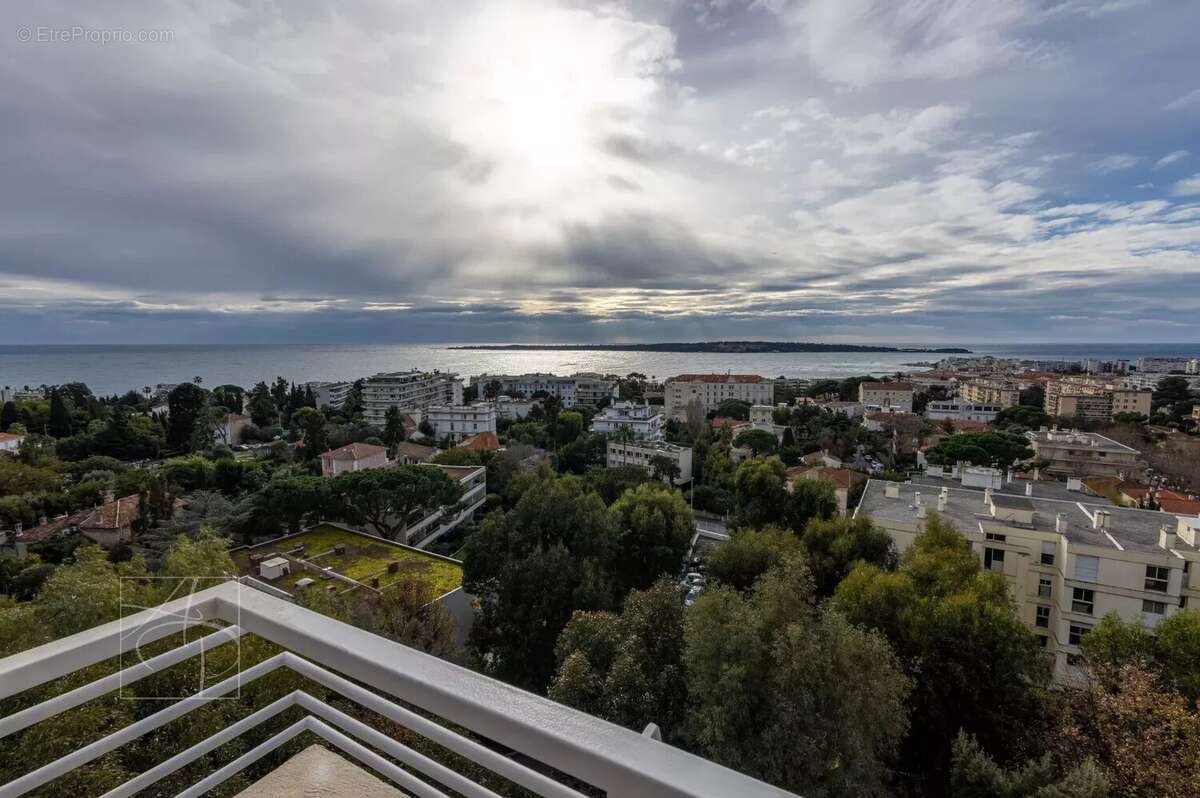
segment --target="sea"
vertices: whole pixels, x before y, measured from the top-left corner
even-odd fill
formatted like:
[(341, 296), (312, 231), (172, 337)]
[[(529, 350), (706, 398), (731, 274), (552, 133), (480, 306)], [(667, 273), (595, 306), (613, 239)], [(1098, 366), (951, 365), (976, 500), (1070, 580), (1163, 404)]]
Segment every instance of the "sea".
[[(247, 386), (281, 377), (293, 382), (351, 380), (381, 372), (419, 369), (457, 372), (464, 377), (485, 373), (547, 372), (563, 375), (583, 371), (622, 374), (638, 372), (660, 380), (680, 373), (715, 372), (753, 373), (772, 377), (831, 378), (889, 374), (914, 364), (935, 362), (945, 355), (907, 352), (749, 354), (534, 350), (489, 351), (452, 348), (463, 344), (244, 344), (188, 345), (45, 345), (0, 346), (0, 386), (18, 388), (83, 381), (98, 395), (118, 394), (160, 384), (185, 382), (200, 377), (204, 386), (227, 384)], [(1039, 360), (1124, 359), (1134, 361), (1139, 357), (1200, 357), (1200, 343), (1158, 343), (1154, 344), (956, 343), (976, 354)], [(918, 343), (893, 346), (924, 346)]]

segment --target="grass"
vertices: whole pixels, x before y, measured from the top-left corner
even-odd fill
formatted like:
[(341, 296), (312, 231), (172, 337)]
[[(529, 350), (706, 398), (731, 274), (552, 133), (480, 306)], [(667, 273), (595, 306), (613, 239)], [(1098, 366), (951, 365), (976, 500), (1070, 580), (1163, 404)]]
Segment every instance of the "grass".
[[(404, 578), (417, 577), (429, 583), (434, 595), (440, 596), (462, 585), (462, 566), (402, 546), (328, 525), (322, 525), (282, 541), (272, 541), (230, 553), (242, 574), (258, 575), (250, 563), (250, 554), (285, 553), (302, 544), (307, 548), (302, 558), (320, 568), (329, 567), (339, 574), (369, 586), (372, 577), (378, 577), (380, 590)], [(316, 578), (318, 572), (300, 566), (292, 568), (292, 573), (269, 583), (291, 593), (297, 580), (305, 577)], [(400, 563), (398, 573), (388, 574), (387, 567), (392, 561)], [(334, 548), (343, 543), (346, 549), (344, 554), (336, 554)]]

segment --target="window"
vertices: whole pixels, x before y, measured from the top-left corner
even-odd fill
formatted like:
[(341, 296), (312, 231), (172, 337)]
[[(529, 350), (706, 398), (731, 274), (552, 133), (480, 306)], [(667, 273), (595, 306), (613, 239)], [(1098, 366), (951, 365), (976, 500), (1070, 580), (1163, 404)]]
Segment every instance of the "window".
[(1143, 613), (1155, 615), (1164, 615), (1166, 610), (1166, 602), (1147, 600), (1143, 600)]
[(1038, 597), (1050, 598), (1052, 594), (1052, 579), (1048, 577), (1039, 577)]
[(1036, 611), (1035, 626), (1048, 629), (1050, 620), (1051, 609), (1049, 606), (1041, 605), (1036, 606)]
[(1145, 576), (1145, 589), (1151, 591), (1166, 592), (1168, 588), (1169, 569), (1164, 567), (1154, 566), (1147, 566)]
[(1044, 635), (1038, 635), (1039, 646), (1042, 648), (1047, 648), (1049, 638)]
[(1085, 635), (1092, 630), (1090, 626), (1079, 624), (1070, 624), (1069, 631), (1068, 641), (1070, 645), (1078, 646)]
[(1005, 551), (1001, 549), (985, 548), (984, 565), (986, 569), (1003, 572)]
[(1056, 544), (1052, 542), (1042, 542), (1041, 559), (1040, 561), (1042, 565), (1054, 565), (1056, 549)]
[(1094, 591), (1080, 588), (1073, 588), (1072, 612), (1091, 615), (1094, 611)]
[(985, 539), (989, 541), (1002, 542), (1006, 542), (1006, 535), (997, 533), (989, 532), (985, 534)]
[(1075, 578), (1084, 581), (1097, 581), (1098, 577), (1099, 558), (1095, 556), (1081, 555), (1076, 555), (1075, 562)]

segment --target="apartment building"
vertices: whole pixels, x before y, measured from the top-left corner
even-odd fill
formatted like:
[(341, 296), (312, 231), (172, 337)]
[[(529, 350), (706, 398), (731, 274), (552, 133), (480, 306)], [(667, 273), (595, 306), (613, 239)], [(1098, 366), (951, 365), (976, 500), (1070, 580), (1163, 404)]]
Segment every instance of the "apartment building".
[(536, 394), (541, 393), (558, 398), (564, 407), (569, 408), (579, 405), (599, 405), (604, 399), (617, 397), (618, 382), (598, 373), (582, 372), (568, 376), (561, 376), (549, 373), (530, 373), (518, 375), (482, 374), (471, 377), (470, 384), (476, 387), (480, 396), (484, 396), (490, 384), (495, 383), (500, 386), (500, 393), (512, 397), (532, 398)]
[(342, 409), (353, 387), (351, 382), (322, 382), (306, 382), (306, 387), (312, 391), (316, 399), (317, 408), (329, 406), (336, 410)]
[(926, 405), (925, 416), (932, 421), (938, 421), (946, 419), (954, 421), (967, 421), (989, 423), (994, 420), (1003, 408), (999, 405), (977, 404), (971, 403), (964, 400), (950, 400), (946, 401), (931, 401)]
[(387, 448), (380, 446), (357, 442), (324, 452), (320, 456), (323, 477), (331, 478), (341, 474), (369, 469), (386, 467), (391, 464), (387, 456)]
[(494, 399), (498, 418), (525, 419), (534, 407), (541, 404), (541, 400), (525, 399), (519, 399), (503, 395)]
[(723, 401), (738, 400), (754, 405), (769, 405), (774, 403), (774, 380), (756, 375), (722, 374), (683, 374), (667, 380), (664, 385), (665, 405), (671, 417), (681, 420), (686, 419), (688, 404), (695, 402), (703, 414), (715, 410)]
[(1187, 357), (1139, 357), (1136, 362), (1138, 372), (1159, 372), (1163, 373), (1176, 372), (1186, 372), (1192, 359)]
[(859, 384), (859, 392), (858, 401), (868, 410), (874, 409), (887, 410), (895, 412), (911, 412), (912, 408), (914, 388), (912, 384), (907, 382), (864, 382)]
[(1020, 618), (1037, 634), (1044, 649), (1054, 657), (1054, 674), (1061, 682), (1073, 678), (1081, 639), (1109, 612), (1152, 628), (1165, 617), (1200, 602), (1200, 517), (1176, 517), (1155, 511), (1121, 508), (1093, 499), (1078, 501), (1057, 483), (1009, 482), (1000, 490), (967, 488), (953, 480), (917, 476), (908, 484), (870, 480), (856, 511), (890, 533), (901, 552), (910, 544), (931, 513), (936, 512), (965, 535), (984, 567), (1006, 577)]
[(455, 441), (485, 432), (495, 435), (497, 414), (495, 404), (485, 401), (466, 405), (432, 405), (425, 410), (425, 420), (433, 427), (435, 436), (439, 439), (448, 436)]
[(1132, 475), (1144, 467), (1137, 450), (1099, 434), (1072, 430), (1044, 430), (1028, 433), (1036, 458), (1050, 463), (1042, 470), (1049, 475), (1076, 477), (1122, 477)]
[(424, 372), (414, 370), (406, 372), (380, 373), (366, 380), (363, 387), (364, 418), (368, 423), (380, 427), (384, 426), (387, 409), (394, 406), (406, 411), (423, 411), (431, 405), (461, 405), (463, 401), (463, 383), (456, 373), (444, 372)]
[(981, 379), (965, 381), (959, 388), (959, 395), (964, 403), (979, 405), (996, 406), (1002, 409), (1017, 406), (1020, 401), (1020, 387), (1016, 382), (1005, 380)]
[(618, 401), (605, 407), (593, 420), (590, 427), (591, 432), (614, 434), (625, 428), (629, 430), (633, 437), (645, 440), (658, 440), (662, 435), (665, 418), (659, 411), (659, 407), (631, 401)]
[(608, 469), (628, 465), (641, 467), (649, 472), (653, 466), (652, 461), (657, 457), (665, 457), (674, 463), (679, 469), (679, 473), (672, 482), (676, 485), (688, 483), (692, 480), (693, 468), (693, 456), (692, 449), (660, 441), (636, 440), (623, 442), (610, 439), (607, 444), (606, 463)]
[(1128, 388), (1117, 382), (1085, 377), (1065, 377), (1061, 379), (1048, 381), (1045, 388), (1044, 411), (1049, 415), (1057, 417), (1080, 417), (1090, 419), (1107, 420), (1118, 414), (1129, 413), (1149, 416), (1151, 411), (1152, 392), (1148, 389)]
[(1157, 389), (1161, 381), (1168, 377), (1172, 377), (1185, 380), (1190, 390), (1200, 390), (1200, 375), (1176, 374), (1171, 374), (1160, 372), (1137, 372), (1124, 377), (1121, 382), (1122, 387), (1152, 391)]

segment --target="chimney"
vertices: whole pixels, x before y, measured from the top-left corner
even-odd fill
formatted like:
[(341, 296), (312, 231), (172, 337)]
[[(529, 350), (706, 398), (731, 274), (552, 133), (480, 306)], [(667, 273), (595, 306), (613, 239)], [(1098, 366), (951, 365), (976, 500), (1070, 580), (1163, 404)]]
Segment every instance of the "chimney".
[(885, 498), (899, 498), (899, 484), (890, 481), (885, 484)]
[(1033, 485), (1031, 481), (1025, 485), (1025, 496), (1033, 496)]
[(1060, 534), (1065, 532), (1067, 528), (1067, 513), (1056, 513), (1055, 526), (1055, 531)]
[(1010, 484), (1013, 480), (1013, 471), (1011, 467), (1006, 470), (1005, 478), (1006, 484)]
[(944, 512), (948, 501), (948, 488), (942, 488), (939, 494), (937, 507), (939, 512)]
[(922, 507), (922, 501), (921, 494), (918, 490), (914, 495), (914, 504), (918, 507)]
[(1093, 519), (1093, 528), (1100, 530), (1104, 530), (1108, 529), (1110, 514), (1107, 510), (1096, 510)]
[(1159, 547), (1168, 550), (1175, 547), (1177, 539), (1175, 529), (1167, 524), (1160, 526), (1159, 541)]
[(918, 505), (916, 509), (917, 519), (925, 519), (927, 516), (927, 507), (923, 505)]
[(984, 493), (983, 501), (985, 506), (990, 506), (992, 503), (993, 493), (993, 489), (990, 487), (986, 487)]

